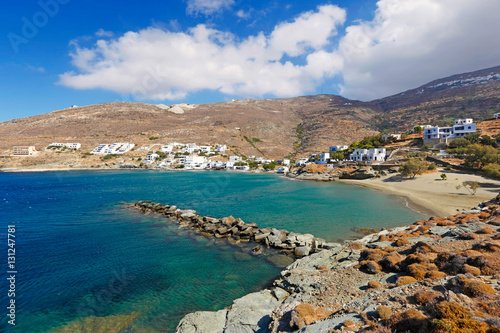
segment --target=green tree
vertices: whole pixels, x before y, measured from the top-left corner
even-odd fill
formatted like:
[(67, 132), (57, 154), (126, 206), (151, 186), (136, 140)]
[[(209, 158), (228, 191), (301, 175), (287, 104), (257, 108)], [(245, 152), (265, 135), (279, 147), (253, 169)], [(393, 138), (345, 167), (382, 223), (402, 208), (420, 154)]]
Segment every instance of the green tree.
[(337, 152), (333, 154), (332, 154), (331, 158), (334, 159), (339, 160), (343, 160), (345, 157), (343, 153)]
[(405, 177), (411, 177), (412, 179), (417, 175), (423, 174), (424, 171), (428, 170), (428, 164), (424, 161), (422, 161), (416, 158), (410, 158), (406, 163), (402, 164), (402, 165), (400, 169), (401, 174)]
[(419, 133), (424, 129), (420, 126), (417, 126), (415, 128), (414, 126), (414, 131), (415, 133)]
[(443, 172), (440, 176), (442, 180), (446, 180), (447, 179), (447, 175), (444, 173)]
[(496, 163), (489, 163), (481, 169), (481, 171), (484, 175), (485, 176), (491, 178), (500, 179), (500, 165)]
[(455, 188), (459, 189), (463, 187), (472, 195), (474, 196), (479, 188), (480, 188), (480, 184), (476, 181), (465, 181), (461, 184), (463, 185), (457, 185), (457, 187)]
[(448, 146), (452, 149), (457, 148), (470, 146), (471, 142), (464, 138), (455, 138), (450, 142)]
[(482, 146), (478, 144), (471, 144), (466, 149), (466, 154), (469, 154), (465, 159), (465, 164), (466, 166), (479, 169), (488, 164), (492, 163), (496, 163), (498, 160), (498, 151), (494, 148), (490, 146)]
[(470, 133), (466, 135), (463, 137), (469, 141), (469, 142), (473, 144), (475, 143), (479, 143), (479, 139), (480, 135), (479, 133)]

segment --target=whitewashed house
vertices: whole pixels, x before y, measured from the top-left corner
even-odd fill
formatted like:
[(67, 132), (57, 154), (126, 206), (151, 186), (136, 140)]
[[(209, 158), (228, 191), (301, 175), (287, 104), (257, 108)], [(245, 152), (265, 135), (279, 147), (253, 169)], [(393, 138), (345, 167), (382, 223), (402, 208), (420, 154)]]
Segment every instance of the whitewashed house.
[(168, 144), (170, 145), (165, 145), (160, 148), (160, 151), (164, 153), (168, 153), (168, 154), (172, 152), (174, 147), (172, 144)]
[(301, 158), (297, 160), (295, 164), (295, 166), (305, 166), (307, 163), (309, 159), (307, 158)]
[(159, 156), (156, 152), (152, 152), (152, 153), (147, 154), (145, 161), (149, 163), (152, 163), (156, 161), (159, 157)]
[(348, 146), (344, 145), (337, 145), (335, 146), (330, 146), (329, 148), (329, 152), (337, 152), (339, 151), (348, 149)]
[(243, 161), (241, 160), (243, 159), (239, 156), (229, 156), (229, 161), (234, 163), (239, 162)]
[(216, 152), (222, 154), (223, 152), (224, 154), (227, 148), (227, 146), (225, 145), (217, 145), (216, 150)]
[(385, 141), (389, 140), (390, 138), (394, 138), (396, 140), (400, 140), (401, 138), (401, 134), (385, 134), (387, 135), (383, 135), (382, 138)]
[(473, 123), (473, 119), (469, 118), (464, 119), (459, 119), (455, 120), (455, 124), (450, 127), (443, 127), (435, 126), (424, 129), (423, 140), (436, 139), (444, 139), (446, 140), (465, 136), (467, 134), (476, 132), (476, 124)]
[(105, 154), (105, 151), (109, 149), (109, 145), (107, 144), (100, 144), (90, 152), (92, 153), (90, 154)]
[(278, 160), (277, 163), (278, 165), (289, 166), (290, 164), (290, 160), (288, 159), (281, 159), (283, 160)]
[(320, 159), (316, 160), (315, 164), (327, 164), (330, 158), (330, 153), (321, 153), (320, 155)]
[(500, 117), (500, 113), (496, 113), (492, 116), (494, 116), (494, 118), (499, 118)]
[(371, 148), (369, 149), (357, 149), (351, 154), (350, 155), (350, 161), (354, 161), (358, 162), (360, 161), (373, 162), (378, 161), (376, 162), (385, 161), (386, 155), (386, 149), (384, 148)]
[(199, 146), (199, 150), (202, 152), (207, 154), (211, 152), (211, 147), (209, 146)]
[(184, 164), (187, 169), (204, 169), (207, 165), (207, 158), (204, 156), (192, 155), (194, 156), (186, 156), (185, 159)]

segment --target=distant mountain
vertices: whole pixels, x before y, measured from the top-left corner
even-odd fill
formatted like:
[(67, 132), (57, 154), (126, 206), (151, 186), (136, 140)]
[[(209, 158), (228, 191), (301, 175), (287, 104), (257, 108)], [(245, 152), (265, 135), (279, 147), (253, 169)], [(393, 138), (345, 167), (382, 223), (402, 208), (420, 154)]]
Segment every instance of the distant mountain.
[(468, 73), (455, 75), (430, 82), (420, 87), (368, 103), (368, 105), (380, 114), (375, 117), (375, 123), (380, 130), (386, 128), (403, 130), (415, 124), (437, 124), (441, 125), (452, 122), (456, 118), (472, 117), (476, 120), (491, 118), (493, 114), (500, 111), (500, 66)]
[(39, 150), (54, 142), (82, 142), (82, 151), (89, 151), (99, 143), (130, 142), (153, 149), (159, 149), (159, 145), (171, 142), (195, 142), (199, 144), (225, 144), (231, 147), (233, 153), (277, 158), (326, 150), (330, 144), (348, 144), (383, 130), (402, 131), (417, 125), (428, 124), (443, 124), (451, 122), (456, 118), (471, 117), (477, 120), (489, 118), (496, 112), (500, 112), (500, 66), (474, 72), (456, 75), (433, 81), (420, 87), (392, 96), (368, 102), (355, 101), (334, 95), (319, 95), (280, 99), (257, 100), (247, 99), (221, 103), (171, 106), (124, 102), (100, 104), (63, 109), (36, 116), (12, 120), (0, 123), (0, 149), (8, 150), (17, 145), (35, 145)]

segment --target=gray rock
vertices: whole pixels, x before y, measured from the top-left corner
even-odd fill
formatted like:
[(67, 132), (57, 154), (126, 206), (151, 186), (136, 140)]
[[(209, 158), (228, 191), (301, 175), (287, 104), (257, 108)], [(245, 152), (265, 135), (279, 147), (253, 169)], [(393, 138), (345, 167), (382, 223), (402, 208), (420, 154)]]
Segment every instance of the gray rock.
[(272, 293), (278, 301), (282, 301), (284, 298), (289, 296), (290, 294), (285, 290), (279, 287), (276, 287), (272, 292)]
[(363, 319), (359, 315), (355, 314), (345, 314), (336, 316), (320, 321), (314, 323), (302, 329), (297, 331), (297, 333), (321, 333), (328, 332), (332, 329), (340, 329), (343, 323), (348, 320), (351, 320), (356, 323), (362, 323)]
[(268, 257), (267, 260), (274, 264), (275, 266), (280, 267), (286, 267), (294, 262), (294, 259), (286, 255), (283, 255), (279, 254), (277, 255), (273, 255)]
[(262, 241), (263, 240), (269, 236), (271, 234), (269, 233), (264, 233), (262, 234), (256, 234), (254, 237), (256, 242)]
[(455, 227), (450, 230), (450, 236), (456, 237), (460, 237), (462, 234), (469, 233), (473, 233), (479, 230), (488, 226), (487, 224), (483, 223), (469, 223), (467, 224), (459, 225)]
[(269, 244), (270, 245), (275, 247), (281, 244), (282, 242), (279, 236), (277, 236), (272, 234), (267, 237)]
[(191, 313), (186, 315), (179, 323), (176, 330), (177, 333), (223, 333), (226, 323), (226, 317), (229, 310), (219, 310), (221, 311), (213, 312), (203, 311)]
[(428, 230), (431, 234), (440, 236), (444, 236), (450, 232), (450, 227), (442, 226), (433, 226)]
[(294, 254), (299, 257), (308, 256), (310, 252), (310, 247), (306, 246), (299, 246), (294, 249)]
[(337, 243), (330, 242), (326, 243), (322, 243), (321, 246), (322, 248), (330, 250), (330, 249), (334, 249), (341, 246), (341, 244)]

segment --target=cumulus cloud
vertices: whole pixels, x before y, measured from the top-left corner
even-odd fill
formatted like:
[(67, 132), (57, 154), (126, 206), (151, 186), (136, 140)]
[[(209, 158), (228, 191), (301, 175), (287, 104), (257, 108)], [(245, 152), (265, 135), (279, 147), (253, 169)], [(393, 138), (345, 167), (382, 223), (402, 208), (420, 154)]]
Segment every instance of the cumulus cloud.
[[(312, 90), (317, 82), (327, 77), (335, 75), (342, 68), (343, 59), (336, 54), (327, 52), (324, 47), (329, 46), (331, 37), (337, 34), (336, 27), (344, 23), (346, 14), (344, 10), (332, 5), (325, 5), (314, 11), (304, 13), (291, 22), (281, 23), (267, 36), (263, 33), (240, 40), (231, 33), (213, 29), (201, 24), (185, 32), (173, 32), (154, 28), (150, 28), (135, 32), (128, 32), (119, 38), (108, 40), (98, 40), (92, 48), (84, 48), (74, 45), (75, 49), (71, 55), (76, 72), (68, 72), (60, 75), (60, 84), (79, 89), (101, 88), (124, 94), (134, 94), (137, 98), (162, 100), (167, 99), (182, 99), (190, 93), (206, 89), (219, 91), (225, 94), (243, 96), (261, 96), (268, 94), (281, 97), (298, 95)], [(283, 60), (285, 55), (289, 57), (303, 57), (306, 62), (299, 65)]]
[(224, 9), (228, 9), (234, 4), (234, 0), (187, 0), (187, 8), (186, 10), (189, 15), (194, 15), (203, 14), (208, 16), (218, 12)]
[(416, 87), (438, 78), (450, 75), (499, 65), (500, 47), (498, 32), (500, 28), (498, 17), (500, 10), (500, 2), (496, 0), (471, 1), (467, 0), (380, 0), (377, 4), (376, 15), (372, 21), (364, 22), (347, 27), (345, 36), (340, 40), (339, 53), (344, 59), (342, 95), (351, 98), (366, 100), (383, 97)]
[[(80, 47), (77, 39), (73, 42), (72, 63), (76, 70), (60, 75), (60, 84), (79, 89), (101, 88), (125, 94), (134, 94), (145, 99), (181, 99), (192, 93), (203, 90), (212, 90), (239, 97), (259, 97), (272, 94), (277, 97), (294, 96), (312, 92), (318, 84), (339, 74), (344, 78), (339, 90), (342, 95), (351, 99), (371, 100), (414, 88), (440, 77), (499, 65), (500, 47), (498, 34), (500, 22), (497, 18), (500, 8), (500, 0), (379, 0), (373, 20), (357, 22), (345, 27), (345, 33), (335, 39), (338, 27), (345, 23), (346, 11), (334, 5), (319, 6), (316, 10), (303, 13), (291, 21), (278, 23), (270, 33), (243, 37), (201, 24), (186, 31), (155, 27), (96, 42), (92, 47)], [(188, 0), (188, 6), (192, 13), (209, 14), (232, 5), (234, 0)]]

